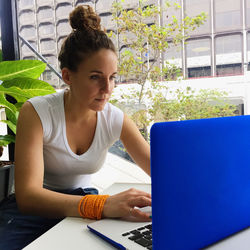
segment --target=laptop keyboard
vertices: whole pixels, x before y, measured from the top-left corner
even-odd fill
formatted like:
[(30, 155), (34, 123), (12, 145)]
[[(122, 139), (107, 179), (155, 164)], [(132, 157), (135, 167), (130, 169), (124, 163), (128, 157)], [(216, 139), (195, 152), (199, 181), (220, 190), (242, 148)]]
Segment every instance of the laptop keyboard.
[(122, 236), (126, 237), (127, 238), (144, 247), (146, 248), (144, 249), (152, 249), (152, 223), (147, 225), (146, 226), (137, 228), (134, 230), (123, 233)]

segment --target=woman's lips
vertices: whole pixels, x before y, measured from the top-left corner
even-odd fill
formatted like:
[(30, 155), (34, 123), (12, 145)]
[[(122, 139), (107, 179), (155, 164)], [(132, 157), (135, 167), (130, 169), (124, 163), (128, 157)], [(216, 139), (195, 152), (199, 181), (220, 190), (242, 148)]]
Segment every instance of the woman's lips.
[(94, 99), (99, 102), (103, 102), (107, 99), (103, 98), (99, 98), (101, 99)]

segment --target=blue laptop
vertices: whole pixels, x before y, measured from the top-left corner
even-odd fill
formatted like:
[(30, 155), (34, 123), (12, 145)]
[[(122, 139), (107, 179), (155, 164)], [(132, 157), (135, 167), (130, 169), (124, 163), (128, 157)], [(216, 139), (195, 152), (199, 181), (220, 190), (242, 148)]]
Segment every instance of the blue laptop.
[[(106, 219), (95, 222), (88, 225), (90, 230), (110, 243), (117, 248), (122, 249), (141, 250), (145, 249), (164, 250), (192, 250), (206, 248), (217, 242), (212, 248), (221, 244), (219, 241), (235, 233), (248, 227), (250, 223), (250, 116), (234, 116), (236, 117), (216, 118), (184, 121), (157, 123), (152, 126), (151, 133), (152, 212), (153, 219), (151, 224), (143, 222), (134, 222)], [(150, 192), (150, 187), (146, 185), (137, 188)]]
[(152, 179), (153, 249), (167, 249), (171, 250), (178, 249), (199, 249), (204, 248), (250, 226), (250, 116), (236, 116), (234, 117), (216, 118), (173, 122), (155, 123), (151, 130), (151, 163)]

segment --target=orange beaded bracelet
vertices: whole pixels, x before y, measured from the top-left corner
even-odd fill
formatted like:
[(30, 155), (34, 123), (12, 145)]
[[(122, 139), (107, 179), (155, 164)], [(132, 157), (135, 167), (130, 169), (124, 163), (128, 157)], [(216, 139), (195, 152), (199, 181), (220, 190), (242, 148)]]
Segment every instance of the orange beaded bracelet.
[(79, 202), (78, 207), (78, 211), (81, 217), (85, 218), (96, 219), (101, 219), (103, 210), (104, 204), (109, 195), (85, 195)]

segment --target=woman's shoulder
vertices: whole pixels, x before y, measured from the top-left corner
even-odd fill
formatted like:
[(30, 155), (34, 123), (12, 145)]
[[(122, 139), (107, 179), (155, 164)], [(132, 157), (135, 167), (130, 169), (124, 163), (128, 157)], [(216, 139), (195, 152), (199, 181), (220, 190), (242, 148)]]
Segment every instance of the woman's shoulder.
[(62, 102), (63, 98), (63, 91), (59, 91), (61, 92), (56, 92), (48, 95), (42, 96), (40, 96), (34, 97), (28, 100), (33, 106), (47, 106), (48, 108), (50, 107), (54, 107)]

